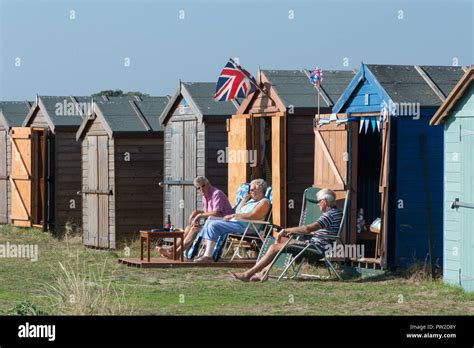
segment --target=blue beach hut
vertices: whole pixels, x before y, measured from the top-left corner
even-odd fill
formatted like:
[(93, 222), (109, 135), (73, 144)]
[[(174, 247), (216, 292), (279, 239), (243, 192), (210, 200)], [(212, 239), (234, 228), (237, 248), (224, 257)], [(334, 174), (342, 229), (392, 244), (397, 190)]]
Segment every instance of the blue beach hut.
[[(361, 244), (370, 232), (370, 224), (380, 217), (381, 222), (373, 255), (365, 255), (365, 261), (381, 267), (405, 267), (414, 262), (426, 262), (433, 267), (442, 263), (443, 247), (442, 223), (443, 201), (443, 127), (429, 127), (429, 121), (464, 73), (462, 67), (397, 65), (375, 65), (363, 64), (332, 109), (333, 115), (325, 115), (315, 122), (316, 143), (315, 156), (315, 186), (330, 186), (331, 179), (341, 190), (351, 188), (351, 203), (346, 239), (352, 244)], [(319, 157), (334, 162), (327, 165), (317, 158), (318, 151), (327, 155)], [(336, 138), (337, 144), (332, 146)]]

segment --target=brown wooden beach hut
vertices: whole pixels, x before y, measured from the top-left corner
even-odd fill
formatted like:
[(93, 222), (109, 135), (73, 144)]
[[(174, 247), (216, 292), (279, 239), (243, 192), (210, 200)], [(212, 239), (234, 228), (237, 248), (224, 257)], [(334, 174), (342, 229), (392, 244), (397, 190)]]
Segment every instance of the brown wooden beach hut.
[[(260, 177), (264, 178), (273, 188), (273, 222), (283, 226), (293, 226), (298, 224), (301, 211), (301, 201), (304, 190), (313, 185), (313, 172), (314, 144), (313, 121), (317, 112), (317, 91), (310, 82), (307, 70), (261, 70), (256, 80), (265, 93), (258, 90), (246, 98), (228, 124), (229, 169), (228, 190), (232, 202), (237, 188), (242, 183)], [(321, 86), (320, 103), (320, 114), (329, 112), (355, 74), (353, 71), (324, 71), (324, 79)], [(242, 160), (246, 154), (247, 161)]]
[(83, 243), (87, 246), (116, 249), (121, 241), (131, 239), (138, 230), (161, 226), (163, 221), (163, 200), (162, 189), (158, 184), (163, 174), (163, 129), (158, 120), (168, 101), (168, 97), (148, 97), (141, 100), (135, 98), (110, 101), (94, 101), (91, 115), (82, 124), (76, 136), (82, 145), (82, 187), (81, 191), (83, 199)]
[(63, 226), (68, 221), (79, 224), (81, 220), (81, 201), (77, 195), (80, 187), (80, 147), (75, 138), (75, 133), (81, 124), (85, 110), (90, 104), (90, 97), (54, 96), (41, 96), (36, 99), (21, 127), (13, 127), (11, 133), (12, 155), (13, 160), (11, 173), (12, 199), (11, 221), (15, 226), (39, 227), (45, 230)]
[(12, 163), (10, 134), (11, 128), (21, 126), (29, 111), (32, 103), (25, 101), (4, 101), (0, 103), (0, 223), (10, 223), (11, 195), (11, 185), (9, 179)]
[(227, 193), (227, 177), (228, 173), (226, 159), (227, 144), (226, 121), (237, 110), (238, 102), (217, 102), (212, 99), (215, 92), (215, 83), (199, 82), (195, 83), (181, 82), (177, 90), (160, 117), (160, 122), (165, 126), (165, 180), (161, 183), (165, 189), (164, 196), (165, 219), (170, 214), (172, 224), (178, 227), (186, 226), (188, 215), (194, 210), (201, 207), (201, 199), (193, 184), (193, 179), (199, 175), (205, 175), (213, 185)]

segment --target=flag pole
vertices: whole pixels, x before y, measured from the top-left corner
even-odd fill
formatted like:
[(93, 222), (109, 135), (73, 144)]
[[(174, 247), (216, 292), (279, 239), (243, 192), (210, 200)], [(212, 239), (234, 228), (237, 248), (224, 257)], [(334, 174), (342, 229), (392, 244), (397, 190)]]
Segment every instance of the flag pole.
[(319, 122), (320, 118), (320, 83), (318, 83), (317, 92), (318, 90), (317, 106), (317, 122)]

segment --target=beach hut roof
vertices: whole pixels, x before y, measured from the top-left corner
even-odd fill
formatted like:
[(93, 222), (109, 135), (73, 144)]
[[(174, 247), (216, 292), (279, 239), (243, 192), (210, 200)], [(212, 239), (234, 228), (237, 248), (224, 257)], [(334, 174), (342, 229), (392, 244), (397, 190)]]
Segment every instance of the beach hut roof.
[[(23, 123), (23, 126), (29, 126), (30, 122), (31, 122), (36, 111), (40, 108), (42, 111), (46, 120), (53, 131), (57, 127), (71, 127), (80, 126), (84, 117), (87, 112), (87, 105), (90, 105), (92, 98), (89, 96), (38, 96), (36, 100)], [(77, 108), (71, 115), (67, 112), (73, 108)], [(61, 109), (61, 113), (57, 111)]]
[[(309, 70), (266, 70), (261, 70), (285, 106), (286, 107), (292, 106), (296, 108), (317, 108), (317, 92), (309, 79)], [(320, 107), (332, 107), (356, 73), (350, 70), (323, 70), (323, 80), (321, 84)]]
[(77, 140), (83, 135), (88, 123), (92, 121), (95, 117), (99, 117), (110, 137), (117, 133), (125, 133), (154, 132), (163, 131), (163, 127), (159, 122), (159, 117), (168, 103), (169, 97), (150, 97), (143, 100), (132, 99), (126, 98), (114, 99), (114, 101), (94, 101), (93, 111), (89, 117), (85, 119), (77, 133)]
[(21, 126), (27, 115), (31, 107), (32, 103), (27, 101), (2, 101), (0, 104), (0, 120), (2, 123), (4, 128), (8, 129), (12, 127), (17, 127)]
[(178, 88), (160, 117), (160, 121), (163, 125), (170, 116), (174, 106), (181, 96), (185, 99), (201, 121), (204, 117), (221, 116), (227, 116), (235, 113), (241, 101), (242, 100), (222, 102), (215, 101), (213, 97), (215, 93), (216, 84), (209, 82), (181, 82)]
[(350, 98), (353, 92), (358, 88), (359, 84), (366, 78), (380, 89), (385, 102), (402, 103), (418, 103), (422, 106), (427, 107), (439, 107), (457, 82), (464, 72), (463, 67), (441, 66), (396, 65), (362, 64), (361, 68), (349, 84), (333, 108), (333, 112), (340, 112), (343, 107)]
[(444, 102), (430, 121), (430, 125), (439, 125), (447, 117), (451, 110), (457, 102), (462, 96), (464, 92), (470, 85), (474, 80), (474, 65), (472, 65), (466, 72), (453, 89)]

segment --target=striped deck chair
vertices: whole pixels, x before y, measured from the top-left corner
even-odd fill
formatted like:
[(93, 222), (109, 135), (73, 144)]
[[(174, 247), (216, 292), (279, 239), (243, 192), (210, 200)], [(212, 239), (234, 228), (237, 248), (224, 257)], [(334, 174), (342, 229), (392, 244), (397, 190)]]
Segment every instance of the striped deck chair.
[[(313, 187), (308, 187), (304, 192), (302, 202), (302, 207), (298, 226), (308, 225), (318, 220), (322, 213), (319, 208), (316, 197), (320, 189)], [(265, 240), (263, 244), (257, 259), (257, 262), (265, 255), (271, 245), (275, 243), (275, 238), (270, 233)], [(277, 259), (274, 260), (273, 266), (281, 267), (285, 267), (291, 260), (292, 255), (288, 253), (282, 252)], [(281, 226), (273, 225), (277, 230), (281, 230), (283, 228)]]
[[(272, 187), (267, 187), (265, 197), (269, 200), (271, 205), (268, 213), (266, 219), (261, 221), (241, 219), (237, 219), (237, 221), (246, 222), (247, 226), (243, 234), (241, 235), (236, 235), (231, 233), (222, 235), (218, 240), (213, 253), (213, 257), (215, 261), (219, 260), (223, 252), (224, 253), (223, 257), (226, 257), (232, 249), (235, 249), (230, 261), (233, 261), (235, 257), (243, 258), (245, 255), (241, 256), (240, 251), (241, 247), (245, 241), (251, 245), (253, 244), (256, 248), (261, 248), (267, 236), (273, 227), (270, 222), (271, 216), (273, 199), (272, 194)], [(240, 185), (238, 192), (241, 193), (241, 188), (243, 187), (244, 194), (239, 197), (236, 196), (233, 208), (235, 212), (238, 205), (250, 187), (248, 183)], [(248, 234), (251, 227), (257, 231), (257, 236)]]
[[(278, 276), (278, 280), (285, 278), (293, 279), (298, 277), (304, 260), (312, 264), (319, 262), (324, 262), (331, 277), (331, 270), (339, 280), (343, 280), (327, 255), (315, 245), (308, 243), (311, 236), (305, 235), (292, 235), (283, 247), (275, 257), (267, 272), (267, 275), (275, 264), (275, 262), (285, 254), (287, 255), (285, 265), (282, 273)], [(303, 198), (303, 205), (300, 220), (300, 226), (315, 222), (321, 216), (321, 212), (316, 201), (316, 195), (319, 189), (311, 187), (305, 190)], [(341, 236), (349, 204), (349, 190), (347, 190), (343, 211), (343, 216), (336, 236), (326, 238), (332, 239), (337, 243), (341, 242)], [(288, 244), (295, 238), (306, 243), (300, 245)], [(308, 274), (302, 274), (303, 277), (308, 277), (323, 278), (319, 276)], [(294, 274), (290, 277), (286, 276), (291, 268)], [(293, 253), (287, 253), (291, 247)], [(321, 253), (325, 256), (321, 258)], [(293, 256), (294, 252), (297, 255)]]

